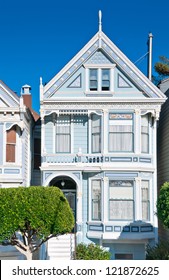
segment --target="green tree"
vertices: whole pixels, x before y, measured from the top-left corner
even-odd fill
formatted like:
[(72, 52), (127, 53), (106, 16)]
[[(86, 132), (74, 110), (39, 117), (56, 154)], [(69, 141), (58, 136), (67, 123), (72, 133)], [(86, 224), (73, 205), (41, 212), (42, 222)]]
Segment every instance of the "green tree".
[(160, 191), (157, 202), (157, 215), (159, 219), (166, 228), (169, 228), (169, 182), (165, 182), (167, 183), (164, 183), (160, 190)]
[(160, 56), (159, 59), (159, 61), (155, 63), (154, 68), (155, 70), (158, 74), (158, 76), (153, 76), (153, 81), (156, 85), (157, 84), (163, 79), (164, 79), (164, 78), (169, 76), (169, 60), (168, 58), (164, 56)]
[(91, 243), (87, 245), (82, 243), (81, 243), (77, 245), (76, 250), (76, 254), (75, 258), (78, 260), (110, 260), (110, 256), (111, 256), (110, 252), (106, 251), (105, 249), (100, 247), (99, 245), (94, 245), (96, 244)]
[[(32, 254), (44, 243), (51, 238), (70, 232), (74, 225), (74, 219), (73, 214), (68, 202), (64, 196), (61, 190), (56, 187), (43, 187), (39, 186), (33, 187), (4, 188), (0, 189), (0, 244), (5, 245), (14, 245), (19, 251), (25, 255), (27, 259), (32, 259)], [(39, 241), (35, 243), (35, 239)]]
[(160, 242), (154, 246), (152, 246), (148, 245), (146, 249), (146, 260), (169, 260), (169, 242), (165, 241), (166, 242), (162, 241)]

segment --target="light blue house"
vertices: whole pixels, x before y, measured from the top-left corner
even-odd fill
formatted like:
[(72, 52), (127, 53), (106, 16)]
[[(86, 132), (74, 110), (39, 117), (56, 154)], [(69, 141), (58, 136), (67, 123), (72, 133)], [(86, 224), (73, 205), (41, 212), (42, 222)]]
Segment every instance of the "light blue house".
[(113, 259), (145, 259), (145, 246), (149, 243), (153, 244), (158, 238), (158, 226), (156, 214), (157, 182), (156, 132), (161, 106), (167, 97), (147, 78), (137, 68), (114, 44), (102, 31), (100, 13), (99, 30), (94, 36), (56, 76), (44, 86), (41, 78), (40, 83), (41, 141), (41, 184), (45, 186), (57, 186), (62, 189), (70, 203), (75, 215), (76, 225), (73, 233), (64, 237), (64, 246), (61, 245), (62, 240), (53, 239), (48, 242), (47, 247), (48, 259), (64, 258), (69, 255), (73, 239), (77, 243), (96, 243), (110, 250)]

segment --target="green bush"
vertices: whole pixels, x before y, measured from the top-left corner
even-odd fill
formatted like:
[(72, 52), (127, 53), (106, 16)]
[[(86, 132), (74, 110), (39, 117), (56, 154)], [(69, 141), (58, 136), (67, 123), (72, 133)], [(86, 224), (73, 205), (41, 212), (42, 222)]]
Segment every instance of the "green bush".
[(110, 252), (109, 252), (97, 245), (91, 243), (87, 245), (82, 243), (80, 244), (78, 244), (76, 248), (76, 254), (75, 259), (80, 260), (110, 260), (110, 256), (111, 256)]
[(166, 228), (169, 228), (169, 182), (165, 182), (167, 183), (164, 183), (160, 190), (159, 196), (157, 202), (157, 215), (159, 219)]
[(149, 245), (147, 246), (146, 253), (146, 260), (169, 260), (169, 242), (166, 242), (163, 241), (159, 242), (159, 243), (152, 247)]

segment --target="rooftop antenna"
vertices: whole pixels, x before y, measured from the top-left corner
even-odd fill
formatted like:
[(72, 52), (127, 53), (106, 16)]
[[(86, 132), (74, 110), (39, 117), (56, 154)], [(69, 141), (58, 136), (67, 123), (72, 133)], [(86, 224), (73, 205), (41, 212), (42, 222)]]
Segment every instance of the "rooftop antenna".
[(99, 32), (103, 31), (102, 30), (102, 13), (100, 9), (99, 11)]

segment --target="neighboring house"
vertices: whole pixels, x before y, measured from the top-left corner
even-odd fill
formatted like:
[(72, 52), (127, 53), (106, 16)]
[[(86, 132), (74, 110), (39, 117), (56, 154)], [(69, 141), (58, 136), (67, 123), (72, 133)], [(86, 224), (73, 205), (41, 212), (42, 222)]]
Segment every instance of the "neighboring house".
[[(147, 243), (155, 243), (158, 239), (158, 224), (156, 215), (157, 185), (157, 142), (156, 138), (157, 128), (157, 123), (162, 105), (166, 98), (164, 94), (147, 78), (137, 68), (110, 40), (102, 31), (100, 23), (99, 31), (67, 65), (50, 81), (44, 86), (40, 80), (41, 142), (41, 158), (42, 186), (57, 186), (62, 189), (70, 203), (76, 219), (76, 226), (74, 230), (76, 244), (93, 242), (107, 248), (112, 254), (112, 259), (145, 259), (145, 247)], [(66, 257), (65, 249), (60, 248), (61, 240), (54, 239), (48, 242), (48, 259)]]
[[(36, 121), (39, 117), (37, 113), (32, 110), (31, 105), (31, 101), (30, 86), (26, 85), (22, 87), (22, 93), (20, 97), (10, 89), (7, 85), (0, 81), (0, 187), (4, 187), (6, 188), (11, 187), (26, 186), (30, 186), (32, 176), (31, 172), (32, 150), (31, 151), (32, 143), (32, 129)], [(0, 254), (1, 260), (7, 256), (8, 260), (9, 259), (17, 258), (19, 254), (13, 247), (9, 248), (0, 246)]]
[[(157, 152), (158, 150), (157, 156), (157, 160), (158, 166), (157, 164), (158, 176), (158, 190), (160, 190), (160, 188), (165, 182), (169, 182), (169, 160), (168, 162), (169, 156), (169, 142), (168, 138), (169, 134), (169, 100), (168, 98), (167, 100), (163, 106), (161, 112), (158, 127), (157, 148), (158, 146)], [(165, 94), (167, 98), (169, 97), (169, 78), (165, 78), (167, 79), (162, 80), (159, 85), (158, 85), (161, 91)], [(159, 235), (160, 239), (166, 240), (167, 238), (169, 241), (169, 230), (164, 229), (162, 225), (160, 223), (159, 231)]]

